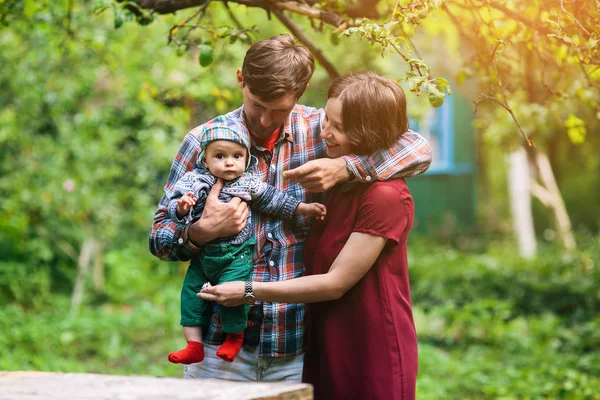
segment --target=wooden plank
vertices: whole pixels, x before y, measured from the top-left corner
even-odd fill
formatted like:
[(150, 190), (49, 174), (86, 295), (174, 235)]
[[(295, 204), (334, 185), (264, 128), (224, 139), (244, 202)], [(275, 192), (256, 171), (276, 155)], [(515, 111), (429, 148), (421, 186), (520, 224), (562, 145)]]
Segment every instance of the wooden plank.
[(118, 376), (76, 373), (27, 372), (0, 372), (0, 400), (72, 400), (76, 399), (87, 400), (157, 400), (161, 399), (180, 400), (313, 400), (312, 385), (275, 382), (261, 382), (255, 383), (215, 380), (166, 378), (143, 376)]

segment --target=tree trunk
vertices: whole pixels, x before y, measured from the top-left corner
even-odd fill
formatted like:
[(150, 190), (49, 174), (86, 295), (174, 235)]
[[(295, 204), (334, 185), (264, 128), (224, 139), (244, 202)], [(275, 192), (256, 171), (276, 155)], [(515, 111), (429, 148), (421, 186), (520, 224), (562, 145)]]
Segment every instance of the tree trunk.
[(83, 298), (85, 283), (87, 277), (91, 259), (96, 245), (94, 238), (86, 238), (83, 244), (79, 255), (78, 264), (78, 272), (72, 296), (71, 309), (71, 315), (72, 317), (76, 315), (80, 304)]
[(537, 248), (533, 219), (531, 208), (531, 192), (530, 188), (531, 176), (527, 155), (523, 148), (520, 148), (508, 156), (509, 170), (508, 181), (513, 227), (519, 246), (519, 252), (522, 257), (527, 258), (531, 258), (535, 256)]
[(104, 244), (103, 242), (98, 241), (94, 249), (93, 279), (94, 287), (96, 293), (102, 292), (104, 288), (104, 266), (103, 262)]
[(572, 228), (571, 222), (553, 172), (548, 158), (546, 154), (539, 151), (535, 151), (534, 156), (535, 163), (538, 175), (539, 183), (533, 182), (531, 187), (533, 195), (540, 200), (553, 215), (556, 232), (559, 239), (564, 249), (570, 252), (576, 249), (576, 243)]

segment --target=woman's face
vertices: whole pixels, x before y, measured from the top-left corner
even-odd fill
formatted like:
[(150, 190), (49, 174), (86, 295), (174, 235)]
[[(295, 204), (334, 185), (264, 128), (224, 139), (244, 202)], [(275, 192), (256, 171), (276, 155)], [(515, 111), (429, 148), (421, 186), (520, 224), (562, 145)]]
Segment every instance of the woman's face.
[(325, 117), (322, 123), (322, 130), (320, 136), (326, 141), (328, 158), (334, 158), (353, 153), (352, 149), (347, 137), (343, 131), (342, 122), (342, 103), (336, 98), (330, 98), (325, 108)]

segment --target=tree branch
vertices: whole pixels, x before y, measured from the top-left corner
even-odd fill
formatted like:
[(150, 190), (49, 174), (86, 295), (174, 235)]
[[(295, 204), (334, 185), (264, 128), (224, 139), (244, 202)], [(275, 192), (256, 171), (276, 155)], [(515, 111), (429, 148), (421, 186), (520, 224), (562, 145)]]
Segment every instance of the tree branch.
[(241, 30), (244, 28), (243, 26), (229, 7), (227, 2), (225, 0), (223, 3), (230, 18), (236, 27), (237, 29)]
[(185, 9), (199, 6), (205, 3), (207, 0), (131, 0), (132, 2), (137, 4), (144, 9), (153, 10), (157, 13), (162, 14), (167, 14), (174, 13), (177, 11)]
[[(481, 5), (481, 7), (485, 7), (487, 5), (520, 22), (529, 27), (542, 33), (549, 34), (555, 33), (550, 29), (542, 24), (541, 22), (533, 21), (524, 17), (520, 14), (510, 9), (503, 4), (499, 4), (493, 1), (489, 1)], [(461, 8), (471, 10), (475, 9), (475, 5), (472, 4), (473, 7), (469, 7), (465, 5), (460, 1), (449, 3)], [(484, 21), (483, 23), (487, 25)]]
[(531, 194), (543, 203), (545, 207), (551, 207), (554, 203), (554, 199), (548, 190), (542, 186), (532, 179), (530, 186), (530, 190)]
[(309, 17), (313, 19), (317, 19), (322, 21), (337, 28), (341, 31), (347, 29), (350, 24), (336, 13), (319, 10), (305, 4), (297, 3), (293, 1), (285, 1), (283, 2), (275, 2), (272, 4), (276, 7)]
[(335, 67), (327, 58), (322, 51), (294, 22), (279, 9), (271, 10), (283, 24), (287, 27), (290, 32), (308, 48), (317, 60), (329, 74), (332, 79), (341, 76)]
[[(335, 27), (340, 30), (344, 30), (351, 25), (346, 20), (334, 12), (325, 11), (314, 8), (308, 4), (300, 3), (293, 1), (275, 1), (271, 2), (267, 0), (218, 0), (227, 3), (235, 3), (244, 5), (250, 7), (261, 8), (271, 12), (275, 8), (286, 10), (318, 20)], [(150, 9), (159, 14), (168, 14), (185, 9), (200, 6), (205, 4), (208, 0), (130, 0), (144, 9)]]
[(542, 33), (549, 34), (555, 33), (545, 26), (540, 23), (528, 19), (524, 17), (520, 14), (516, 12), (511, 10), (507, 7), (501, 4), (499, 4), (493, 1), (490, 1), (489, 4), (491, 7), (520, 22), (529, 27)]
[(535, 147), (535, 143), (527, 136), (517, 119), (512, 109), (508, 104), (505, 97), (503, 102), (494, 97), (487, 94), (483, 94), (480, 96), (484, 99), (475, 103), (475, 114), (477, 111), (477, 109), (480, 103), (486, 100), (490, 100), (495, 102), (508, 111), (519, 130), (529, 147)]
[(579, 26), (584, 32), (587, 38), (589, 39), (591, 36), (590, 32), (570, 13), (564, 8), (564, 1), (562, 0), (560, 2), (561, 11), (565, 13), (575, 22), (579, 25)]

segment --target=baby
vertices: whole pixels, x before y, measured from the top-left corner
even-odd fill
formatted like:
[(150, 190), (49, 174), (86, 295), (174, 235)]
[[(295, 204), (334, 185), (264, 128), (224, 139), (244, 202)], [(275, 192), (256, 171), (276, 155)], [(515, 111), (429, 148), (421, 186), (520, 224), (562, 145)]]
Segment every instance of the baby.
[[(177, 223), (188, 226), (201, 217), (209, 191), (219, 178), (225, 181), (218, 198), (223, 202), (229, 202), (234, 196), (246, 201), (252, 201), (251, 208), (283, 218), (291, 218), (294, 214), (324, 218), (326, 210), (324, 205), (317, 203), (304, 203), (262, 181), (261, 177), (252, 174), (251, 169), (250, 139), (246, 129), (238, 122), (223, 116), (209, 126), (204, 127), (201, 136), (201, 146), (203, 150), (193, 170), (186, 173), (175, 185), (168, 206), (168, 213), (171, 219)], [(193, 258), (184, 280), (181, 296), (181, 324), (188, 344), (186, 348), (169, 354), (169, 362), (187, 364), (201, 362), (204, 358), (201, 326), (207, 324), (210, 314), (209, 304), (196, 296), (204, 285), (213, 285), (229, 281), (247, 281), (253, 268), (254, 239), (250, 211), (246, 225), (240, 233), (230, 237), (217, 239), (203, 246), (199, 254)], [(223, 329), (227, 334), (226, 340), (218, 349), (217, 356), (231, 363), (242, 347), (244, 334), (247, 323), (247, 305), (233, 307), (222, 307), (220, 316)]]

